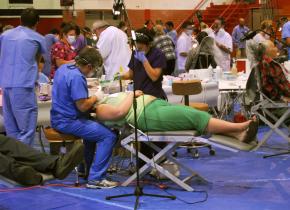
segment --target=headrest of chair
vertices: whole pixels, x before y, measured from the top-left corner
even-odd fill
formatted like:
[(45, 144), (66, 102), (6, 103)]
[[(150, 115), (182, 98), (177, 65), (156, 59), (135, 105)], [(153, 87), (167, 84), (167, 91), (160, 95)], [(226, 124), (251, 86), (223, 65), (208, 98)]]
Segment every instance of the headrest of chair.
[(248, 106), (251, 102), (252, 103), (256, 101), (259, 100), (259, 94), (261, 94), (261, 82), (259, 66), (257, 65), (253, 67), (247, 81), (246, 88), (245, 102)]
[(172, 90), (173, 94), (178, 95), (194, 95), (198, 94), (202, 92), (202, 88), (201, 81), (199, 80), (186, 80), (182, 81), (174, 81), (172, 84)]

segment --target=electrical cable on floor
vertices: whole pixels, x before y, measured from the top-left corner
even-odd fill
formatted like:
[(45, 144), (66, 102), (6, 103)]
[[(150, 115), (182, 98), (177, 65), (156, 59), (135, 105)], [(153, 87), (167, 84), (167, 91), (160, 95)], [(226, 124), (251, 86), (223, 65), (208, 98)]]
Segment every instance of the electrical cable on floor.
[(76, 188), (80, 188), (82, 187), (77, 187), (73, 185), (59, 184), (48, 184), (44, 186), (40, 185), (28, 187), (16, 188), (4, 189), (0, 189), (0, 194), (1, 192), (3, 193), (8, 192), (23, 191), (35, 189), (40, 189), (38, 188), (44, 189), (48, 187), (59, 187)]

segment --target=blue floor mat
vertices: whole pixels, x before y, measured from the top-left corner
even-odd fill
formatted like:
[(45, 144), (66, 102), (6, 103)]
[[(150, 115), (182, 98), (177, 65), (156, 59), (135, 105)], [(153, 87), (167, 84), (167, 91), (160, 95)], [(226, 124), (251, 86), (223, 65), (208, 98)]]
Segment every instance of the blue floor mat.
[[(176, 185), (169, 181), (163, 182), (170, 187), (165, 191), (157, 187), (158, 182), (145, 176), (147, 181), (144, 185), (144, 192), (166, 195), (173, 194), (179, 198), (174, 201), (162, 198), (140, 197), (140, 209), (161, 210), (189, 210), (194, 209), (199, 210), (203, 209), (212, 210), (290, 210), (290, 155), (286, 155), (267, 159), (263, 159), (263, 155), (275, 153), (281, 151), (274, 148), (289, 148), (289, 144), (275, 133), (265, 146), (254, 152), (244, 152), (234, 153), (216, 148), (216, 156), (210, 156), (207, 149), (200, 149), (200, 159), (195, 159), (183, 149), (178, 149), (178, 158), (195, 170), (202, 176), (211, 182), (206, 185), (197, 183), (193, 180), (190, 185), (199, 191), (206, 191), (208, 194), (208, 198), (205, 202), (193, 204), (187, 204), (200, 201), (204, 199), (206, 195), (204, 192), (187, 192), (180, 189)], [(120, 198), (108, 201), (104, 198), (107, 196), (134, 192), (134, 186), (124, 187), (120, 187), (108, 190), (98, 190), (86, 189), (84, 185), (78, 188), (73, 187), (75, 177), (73, 173), (66, 179), (61, 181), (55, 180), (40, 188), (19, 191), (3, 192), (1, 190), (13, 190), (16, 186), (0, 181), (0, 210), (10, 209), (14, 210), (27, 210), (58, 209), (65, 210), (69, 209), (80, 210), (90, 209), (107, 210), (133, 209), (135, 201), (135, 197)], [(259, 130), (259, 139), (268, 129), (264, 127)], [(48, 184), (66, 184), (72, 186), (52, 186)], [(127, 177), (118, 176), (113, 175), (122, 181)]]

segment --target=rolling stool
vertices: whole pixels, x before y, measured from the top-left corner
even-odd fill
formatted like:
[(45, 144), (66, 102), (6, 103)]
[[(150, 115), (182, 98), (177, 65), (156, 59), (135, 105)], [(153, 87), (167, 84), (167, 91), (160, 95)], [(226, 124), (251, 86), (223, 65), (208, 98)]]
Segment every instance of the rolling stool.
[[(199, 80), (184, 80), (182, 81), (174, 81), (172, 84), (172, 91), (174, 95), (182, 95), (184, 98), (184, 105), (187, 106), (197, 109), (201, 111), (204, 111), (208, 112), (209, 108), (208, 104), (205, 103), (189, 102), (189, 96), (192, 95), (196, 95), (201, 93), (202, 92), (202, 88), (201, 81)], [(185, 149), (186, 147), (188, 152), (192, 153), (194, 158), (198, 158), (199, 156), (198, 148), (207, 147), (209, 150), (209, 154), (211, 155), (215, 155), (215, 151), (210, 144), (203, 143), (199, 142), (193, 142), (195, 143), (186, 144), (179, 146)], [(177, 152), (174, 152), (174, 155), (177, 156)]]
[[(47, 128), (43, 128), (43, 129), (45, 136), (49, 143), (50, 147), (50, 154), (53, 155), (62, 155), (64, 154), (71, 149), (71, 148), (76, 141), (81, 141), (81, 138), (77, 137), (73, 135), (65, 134), (61, 133), (58, 131), (50, 127), (45, 127)], [(75, 166), (76, 178), (75, 186), (79, 186), (80, 185), (79, 181), (79, 177), (78, 168), (76, 167)]]

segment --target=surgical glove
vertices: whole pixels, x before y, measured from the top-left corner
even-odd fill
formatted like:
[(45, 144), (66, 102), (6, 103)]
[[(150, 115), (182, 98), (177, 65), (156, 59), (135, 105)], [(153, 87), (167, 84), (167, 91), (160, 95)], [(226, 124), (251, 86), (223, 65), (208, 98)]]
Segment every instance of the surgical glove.
[(95, 94), (96, 98), (97, 96), (98, 101), (101, 101), (104, 97), (104, 92), (102, 90), (98, 90)]
[(146, 61), (147, 61), (147, 59), (145, 55), (145, 52), (143, 51), (135, 51), (134, 57), (138, 60), (143, 63)]

